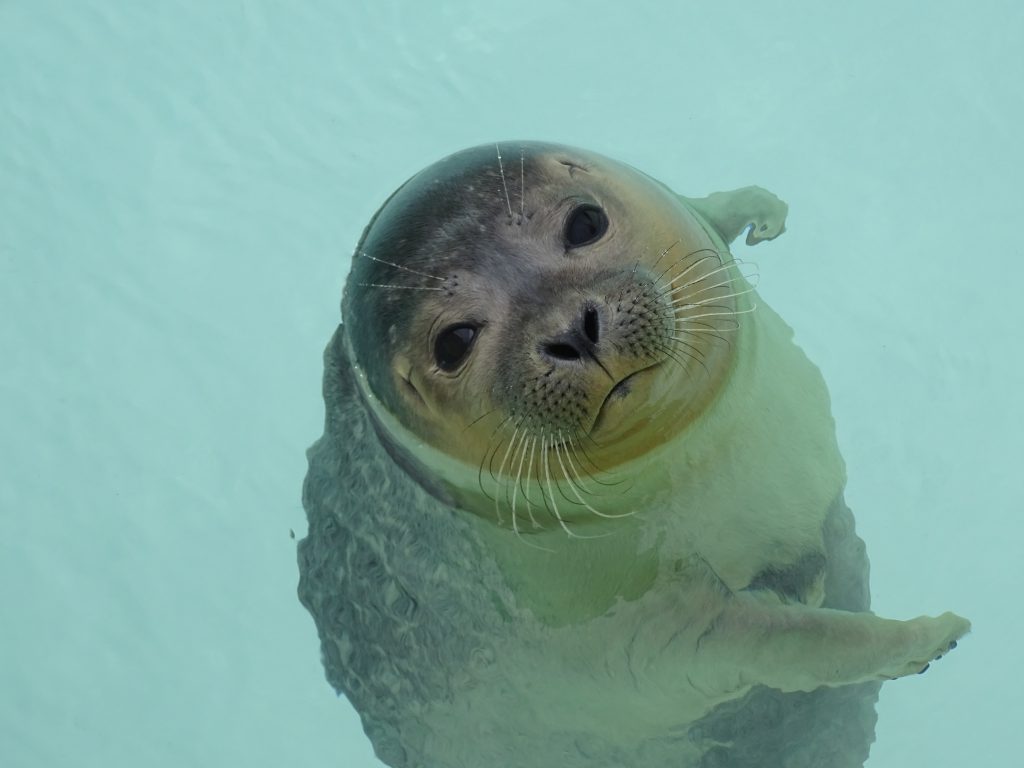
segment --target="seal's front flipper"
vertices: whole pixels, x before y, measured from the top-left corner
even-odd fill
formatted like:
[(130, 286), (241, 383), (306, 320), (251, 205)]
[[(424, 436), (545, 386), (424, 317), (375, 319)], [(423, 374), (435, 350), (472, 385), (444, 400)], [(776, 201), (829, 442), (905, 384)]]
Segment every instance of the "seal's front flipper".
[(819, 687), (895, 678), (921, 672), (933, 661), (949, 651), (970, 628), (969, 621), (949, 612), (937, 617), (920, 617), (907, 621), (884, 619), (869, 613), (858, 613), (771, 602), (753, 593), (739, 593), (727, 605), (702, 643), (700, 654), (728, 656), (742, 684), (758, 683), (785, 691), (810, 691)]
[(740, 189), (714, 193), (704, 198), (680, 198), (697, 212), (722, 238), (727, 245), (747, 229), (746, 245), (754, 245), (762, 241), (774, 239), (785, 231), (785, 221), (788, 210), (787, 204), (769, 191), (757, 186), (749, 186)]

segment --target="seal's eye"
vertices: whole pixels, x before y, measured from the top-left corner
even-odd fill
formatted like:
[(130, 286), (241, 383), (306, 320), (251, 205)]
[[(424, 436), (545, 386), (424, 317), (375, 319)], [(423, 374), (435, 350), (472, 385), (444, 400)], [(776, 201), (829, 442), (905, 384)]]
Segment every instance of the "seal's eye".
[(580, 206), (573, 210), (568, 219), (565, 230), (565, 244), (571, 248), (587, 245), (599, 239), (606, 231), (608, 227), (608, 218), (602, 209), (594, 205), (586, 204)]
[(435, 361), (440, 369), (447, 372), (454, 371), (467, 357), (478, 330), (474, 325), (458, 324), (447, 327), (441, 331), (436, 340), (434, 349)]

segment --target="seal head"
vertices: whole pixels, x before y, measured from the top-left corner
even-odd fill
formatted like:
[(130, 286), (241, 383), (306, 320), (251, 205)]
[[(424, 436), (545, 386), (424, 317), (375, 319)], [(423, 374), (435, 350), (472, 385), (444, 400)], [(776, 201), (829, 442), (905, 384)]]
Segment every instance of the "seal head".
[(417, 174), (392, 195), (369, 224), (358, 247), (343, 302), (343, 318), (354, 355), (377, 406), (436, 450), (470, 468), (461, 479), (431, 464), (430, 474), (440, 473), (465, 506), (475, 511), (483, 504), (472, 499), (475, 473), (517, 478), (520, 483), (540, 482), (551, 472), (581, 490), (591, 476), (644, 455), (685, 428), (715, 396), (732, 360), (729, 334), (736, 329), (748, 288), (732, 259), (694, 212), (662, 185), (630, 167), (590, 153), (555, 145), (527, 143), (504, 155), (498, 145), (460, 151)]

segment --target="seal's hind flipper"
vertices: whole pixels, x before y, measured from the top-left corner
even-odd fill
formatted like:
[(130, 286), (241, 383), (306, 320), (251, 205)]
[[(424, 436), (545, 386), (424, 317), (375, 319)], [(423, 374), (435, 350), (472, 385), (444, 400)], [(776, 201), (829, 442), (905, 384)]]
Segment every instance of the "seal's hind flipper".
[(747, 229), (746, 245), (755, 245), (760, 242), (774, 239), (785, 231), (785, 221), (788, 211), (787, 204), (769, 191), (757, 186), (748, 186), (737, 190), (717, 192), (703, 198), (679, 198), (698, 213), (721, 237), (727, 246)]

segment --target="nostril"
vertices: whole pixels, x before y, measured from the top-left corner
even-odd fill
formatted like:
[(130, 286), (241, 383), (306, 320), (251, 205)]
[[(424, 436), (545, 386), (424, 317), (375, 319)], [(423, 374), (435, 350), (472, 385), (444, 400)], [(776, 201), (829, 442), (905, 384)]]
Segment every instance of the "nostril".
[(569, 344), (556, 342), (554, 343), (549, 343), (544, 346), (544, 352), (549, 356), (561, 360), (577, 360), (581, 358), (581, 353), (577, 348)]
[(589, 306), (584, 312), (583, 325), (584, 334), (591, 343), (597, 344), (599, 340), (599, 316), (597, 310)]

